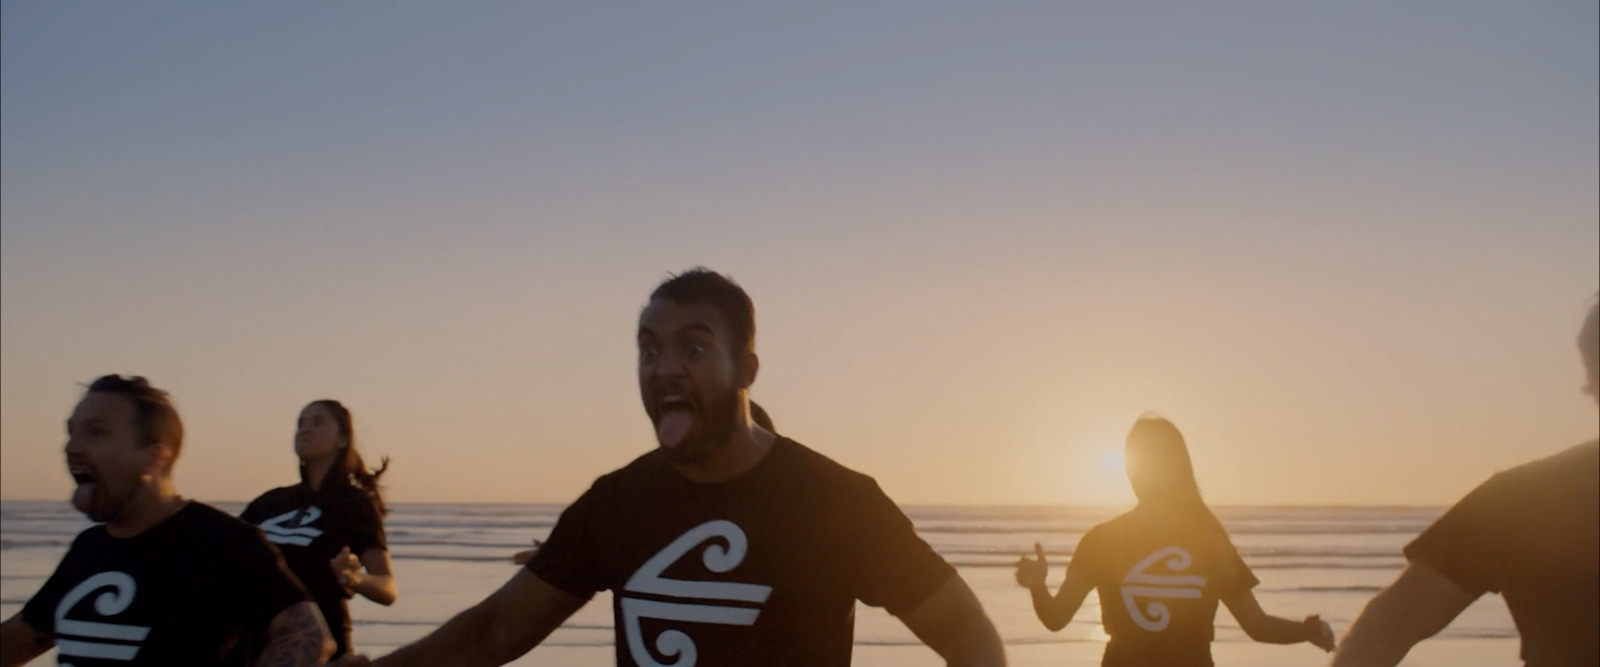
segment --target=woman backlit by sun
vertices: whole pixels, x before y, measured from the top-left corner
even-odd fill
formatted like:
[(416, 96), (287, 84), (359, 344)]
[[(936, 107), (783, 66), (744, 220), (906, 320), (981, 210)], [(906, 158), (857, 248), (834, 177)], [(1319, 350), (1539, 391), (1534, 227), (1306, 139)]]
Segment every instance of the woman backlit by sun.
[(1139, 503), (1131, 511), (1092, 528), (1081, 539), (1068, 566), (1065, 580), (1054, 596), (1046, 588), (1048, 565), (1042, 546), (1035, 544), (1036, 558), (1021, 557), (1015, 570), (1018, 583), (1031, 591), (1035, 612), (1047, 628), (1057, 632), (1069, 623), (1092, 588), (1098, 591), (1105, 630), (1109, 637), (1103, 657), (1102, 667), (1212, 667), (1210, 644), (1214, 635), (1214, 618), (1219, 601), (1226, 604), (1243, 629), (1254, 641), (1284, 644), (1310, 642), (1330, 652), (1335, 644), (1330, 627), (1314, 615), (1299, 622), (1267, 615), (1251, 591), (1259, 583), (1239, 555), (1226, 532), (1201, 497), (1185, 441), (1173, 423), (1153, 415), (1140, 418), (1127, 436), (1125, 453), (1109, 453), (1100, 458), (1103, 469), (1125, 471)]

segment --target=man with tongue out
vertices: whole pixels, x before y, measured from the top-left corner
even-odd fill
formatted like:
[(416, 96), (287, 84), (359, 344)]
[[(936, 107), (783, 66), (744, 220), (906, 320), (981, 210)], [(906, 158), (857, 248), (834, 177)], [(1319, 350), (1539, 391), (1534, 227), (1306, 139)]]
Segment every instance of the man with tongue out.
[[(969, 588), (951, 566), (918, 537), (908, 519), (870, 477), (848, 469), (801, 444), (754, 424), (748, 394), (760, 364), (754, 351), (754, 308), (742, 288), (716, 272), (698, 268), (670, 278), (656, 289), (641, 314), (637, 334), (639, 382), (644, 408), (654, 427), (658, 447), (602, 478), (566, 509), (550, 535), (521, 570), (497, 592), (420, 641), (374, 662), (378, 665), (501, 665), (531, 650), (599, 591), (612, 592), (616, 663), (627, 666), (829, 666), (850, 664), (856, 602), (886, 608), (951, 665), (1002, 665), (1006, 662), (997, 633)], [(366, 665), (364, 657), (346, 657), (338, 665)]]
[(149, 385), (145, 378), (108, 375), (93, 382), (67, 422), (66, 464), (77, 485), (71, 498), (74, 507), (98, 524), (80, 533), (56, 570), (22, 611), (0, 625), (0, 667), (25, 664), (55, 646), (60, 664), (81, 667), (101, 666), (316, 665), (333, 653), (333, 641), (315, 604), (256, 528), (214, 508), (178, 496), (171, 473), (182, 447), (183, 427), (166, 393)]

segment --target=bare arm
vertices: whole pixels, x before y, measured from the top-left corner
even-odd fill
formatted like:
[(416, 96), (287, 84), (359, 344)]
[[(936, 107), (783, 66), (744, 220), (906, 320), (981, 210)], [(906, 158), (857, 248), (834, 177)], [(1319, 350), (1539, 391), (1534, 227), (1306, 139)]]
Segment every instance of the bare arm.
[(959, 575), (953, 575), (947, 582), (913, 610), (899, 618), (921, 640), (940, 655), (951, 667), (1003, 667), (1006, 663), (1003, 647), (997, 632), (970, 588)]
[(1036, 559), (1030, 559), (1024, 556), (1019, 559), (1015, 576), (1018, 583), (1030, 591), (1035, 612), (1046, 628), (1053, 632), (1063, 629), (1077, 613), (1088, 593), (1094, 586), (1090, 577), (1080, 568), (1069, 567), (1065, 580), (1055, 596), (1051, 596), (1046, 585), (1048, 574), (1048, 561), (1042, 546), (1035, 542)]
[(1477, 598), (1441, 573), (1424, 563), (1413, 560), (1396, 581), (1369, 602), (1340, 645), (1332, 663), (1335, 667), (1392, 667), (1400, 662), (1414, 645), (1442, 630)]
[(268, 629), (267, 643), (257, 664), (263, 667), (294, 667), (323, 664), (334, 652), (336, 645), (319, 610), (314, 603), (308, 601), (294, 604), (280, 611), (273, 619)]
[(392, 572), (390, 556), (386, 549), (379, 547), (369, 547), (357, 561), (347, 548), (332, 560), (332, 565), (344, 586), (353, 593), (361, 595), (376, 603), (387, 606), (392, 605), (398, 597), (397, 583)]
[(0, 625), (0, 667), (21, 667), (49, 650), (55, 643), (49, 635), (40, 632), (24, 621), (20, 612)]
[(587, 602), (549, 584), (525, 569), (521, 569), (513, 578), (481, 603), (459, 614), (435, 631), (422, 639), (372, 663), (376, 667), (455, 665), (463, 667), (501, 665), (516, 659), (531, 650)]
[(1330, 652), (1334, 645), (1332, 634), (1326, 623), (1316, 616), (1311, 616), (1301, 622), (1266, 614), (1251, 590), (1247, 589), (1222, 601), (1240, 624), (1242, 630), (1254, 641), (1275, 644), (1293, 644), (1303, 642), (1310, 642)]
[(1091, 583), (1081, 571), (1069, 568), (1063, 584), (1054, 596), (1050, 595), (1047, 588), (1042, 585), (1030, 587), (1035, 612), (1045, 627), (1053, 632), (1058, 631), (1067, 626), (1079, 610), (1088, 593), (1093, 587)]

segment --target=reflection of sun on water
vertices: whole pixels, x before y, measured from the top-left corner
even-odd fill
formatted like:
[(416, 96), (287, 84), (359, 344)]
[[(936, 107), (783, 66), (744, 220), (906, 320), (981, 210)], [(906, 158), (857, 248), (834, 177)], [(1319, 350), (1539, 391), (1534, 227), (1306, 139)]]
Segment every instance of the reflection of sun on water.
[(1110, 471), (1121, 471), (1124, 467), (1124, 456), (1122, 452), (1118, 451), (1104, 453), (1101, 458), (1101, 467)]

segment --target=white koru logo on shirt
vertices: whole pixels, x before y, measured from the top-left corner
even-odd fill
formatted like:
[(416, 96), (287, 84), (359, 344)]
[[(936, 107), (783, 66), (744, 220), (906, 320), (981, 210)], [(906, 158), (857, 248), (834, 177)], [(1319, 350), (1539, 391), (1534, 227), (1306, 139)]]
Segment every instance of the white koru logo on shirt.
[(696, 581), (665, 578), (662, 573), (695, 547), (715, 538), (727, 540), (727, 548), (715, 543), (706, 547), (701, 561), (710, 572), (726, 573), (738, 566), (744, 559), (748, 547), (746, 535), (736, 524), (726, 520), (713, 520), (687, 531), (645, 562), (626, 582), (621, 603), (626, 640), (633, 660), (643, 667), (694, 667), (699, 656), (693, 639), (680, 630), (666, 630), (657, 637), (654, 646), (661, 655), (678, 658), (670, 663), (659, 663), (646, 646), (639, 621), (644, 618), (682, 622), (748, 626), (754, 624), (761, 610), (756, 607), (730, 606), (669, 602), (631, 597), (625, 593), (640, 593), (678, 598), (764, 604), (771, 592), (771, 586), (717, 581)]
[(1171, 620), (1171, 611), (1164, 602), (1150, 601), (1147, 607), (1140, 609), (1137, 598), (1200, 599), (1207, 578), (1201, 576), (1152, 574), (1148, 571), (1164, 558), (1168, 558), (1163, 565), (1171, 572), (1178, 573), (1191, 568), (1193, 561), (1191, 555), (1180, 547), (1166, 547), (1149, 555), (1135, 565), (1124, 578), (1121, 591), (1124, 604), (1136, 624), (1147, 631), (1160, 632), (1167, 628)]
[(56, 646), (62, 667), (73, 667), (63, 659), (73, 657), (125, 661), (133, 660), (150, 631), (150, 627), (65, 619), (65, 615), (79, 602), (98, 589), (108, 587), (113, 589), (98, 596), (91, 605), (98, 616), (107, 618), (122, 613), (131, 605), (135, 597), (136, 583), (132, 576), (122, 572), (108, 571), (91, 576), (74, 587), (60, 600), (55, 611)]
[(310, 526), (322, 515), (319, 507), (313, 506), (305, 510), (294, 510), (262, 522), (259, 526), (269, 541), (276, 544), (287, 544), (299, 546), (307, 546), (324, 531)]

